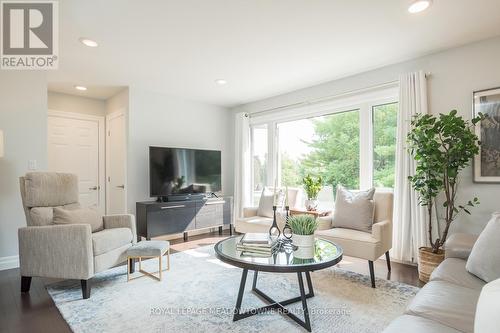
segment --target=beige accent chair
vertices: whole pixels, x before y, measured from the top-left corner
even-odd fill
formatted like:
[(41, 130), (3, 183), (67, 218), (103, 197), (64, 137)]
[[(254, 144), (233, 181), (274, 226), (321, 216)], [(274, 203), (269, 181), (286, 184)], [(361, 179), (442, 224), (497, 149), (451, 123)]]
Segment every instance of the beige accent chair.
[(389, 255), (389, 251), (392, 247), (392, 229), (393, 207), (393, 192), (382, 192), (376, 191), (374, 195), (375, 210), (374, 215), (374, 221), (371, 233), (362, 231), (344, 228), (335, 228), (334, 216), (319, 217), (320, 222), (318, 229), (315, 234), (320, 238), (332, 241), (342, 247), (344, 255), (368, 260), (372, 287), (375, 288), (375, 282), (373, 262), (375, 261), (385, 253), (388, 271), (391, 272), (391, 267)]
[[(244, 207), (243, 210), (243, 217), (237, 218), (235, 220), (235, 231), (239, 233), (264, 233), (268, 232), (273, 222), (273, 218), (269, 217), (259, 216), (257, 215), (258, 207)], [(295, 207), (300, 203), (301, 199), (301, 189), (297, 188), (288, 188), (288, 199), (290, 208)], [(281, 213), (277, 212), (277, 221), (279, 229), (283, 230), (285, 219)], [(273, 188), (266, 188), (272, 192)]]
[[(20, 186), (22, 201), (26, 216), (27, 226), (18, 230), (21, 283), (21, 292), (29, 292), (32, 276), (42, 277), (81, 280), (83, 299), (90, 298), (90, 279), (97, 273), (127, 261), (126, 251), (137, 241), (135, 219), (133, 215), (114, 215), (104, 216), (99, 231), (92, 233), (90, 224), (53, 224), (53, 207), (61, 207), (69, 210), (80, 208), (77, 176), (72, 174), (41, 172), (33, 172), (20, 178)], [(132, 271), (134, 266), (132, 262)]]

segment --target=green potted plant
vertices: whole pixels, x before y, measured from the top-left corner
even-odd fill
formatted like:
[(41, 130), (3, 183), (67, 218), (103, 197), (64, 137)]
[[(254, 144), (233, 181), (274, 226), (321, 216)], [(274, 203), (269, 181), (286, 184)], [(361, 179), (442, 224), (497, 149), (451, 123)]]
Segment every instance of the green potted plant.
[[(441, 114), (437, 116), (427, 114), (414, 116), (411, 122), (411, 130), (407, 135), (408, 150), (416, 162), (416, 171), (414, 175), (409, 177), (412, 187), (418, 194), (420, 205), (426, 207), (428, 218), (428, 236), (430, 247), (419, 247), (419, 262), (418, 267), (420, 280), (427, 282), (432, 272), (444, 259), (444, 253), (443, 246), (447, 238), (450, 226), (459, 214), (463, 212), (470, 214), (469, 208), (479, 204), (478, 198), (474, 198), (463, 204), (457, 203), (457, 196), (460, 172), (469, 165), (471, 160), (479, 151), (480, 143), (472, 128), (485, 116), (481, 115), (468, 121), (457, 115), (457, 111), (453, 110), (448, 114)], [(445, 228), (439, 228), (436, 239), (434, 239), (432, 227), (434, 209), (438, 223), (442, 223)], [(439, 211), (438, 207), (442, 207), (442, 220), (440, 221)], [(440, 200), (444, 201), (438, 204)]]
[(323, 184), (323, 180), (321, 176), (319, 176), (315, 179), (308, 173), (303, 179), (304, 188), (306, 192), (307, 196), (307, 200), (305, 202), (306, 209), (309, 211), (316, 211), (318, 204), (317, 196), (321, 189)]
[(294, 215), (289, 218), (288, 222), (290, 227), (292, 231), (292, 243), (300, 248), (305, 247), (313, 249), (310, 252), (314, 253), (314, 246), (315, 242), (314, 237), (314, 232), (316, 231), (318, 224), (316, 218), (311, 215), (306, 214), (302, 215)]

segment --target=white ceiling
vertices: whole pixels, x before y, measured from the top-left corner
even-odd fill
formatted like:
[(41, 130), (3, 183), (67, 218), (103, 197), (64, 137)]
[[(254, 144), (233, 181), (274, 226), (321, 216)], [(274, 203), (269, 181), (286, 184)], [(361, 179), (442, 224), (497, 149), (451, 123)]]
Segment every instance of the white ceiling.
[[(467, 43), (500, 35), (500, 0), (434, 0), (434, 4), (428, 11), (415, 15), (406, 12), (410, 0), (153, 0), (146, 1), (116, 0), (65, 0), (60, 2), (60, 70), (49, 72), (49, 82), (71, 87), (75, 84), (102, 86), (137, 86), (154, 91), (219, 105), (230, 106), (260, 99), (382, 66), (406, 60)], [(99, 48), (88, 48), (78, 42), (79, 36), (98, 40)], [(213, 81), (219, 78), (225, 78), (229, 83), (218, 87)]]
[(74, 88), (75, 83), (67, 82), (48, 82), (48, 91), (79, 96), (84, 97), (95, 99), (106, 100), (114, 96), (127, 87), (121, 86), (106, 86), (86, 85), (87, 91), (81, 91)]

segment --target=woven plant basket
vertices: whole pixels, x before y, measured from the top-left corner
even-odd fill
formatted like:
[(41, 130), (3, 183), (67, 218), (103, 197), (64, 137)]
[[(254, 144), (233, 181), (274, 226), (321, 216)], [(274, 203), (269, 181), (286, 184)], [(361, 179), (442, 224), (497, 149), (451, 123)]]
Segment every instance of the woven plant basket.
[(437, 253), (432, 253), (432, 248), (426, 247), (420, 247), (419, 250), (419, 260), (418, 267), (419, 279), (423, 282), (428, 283), (430, 276), (435, 268), (444, 260), (444, 252), (441, 248)]

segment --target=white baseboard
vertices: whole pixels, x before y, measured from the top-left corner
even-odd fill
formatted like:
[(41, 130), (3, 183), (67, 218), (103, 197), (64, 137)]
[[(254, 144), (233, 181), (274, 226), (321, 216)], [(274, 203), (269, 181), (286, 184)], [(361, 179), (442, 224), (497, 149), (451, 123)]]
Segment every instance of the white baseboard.
[(18, 268), (19, 266), (19, 256), (15, 255), (17, 256), (0, 257), (0, 271), (9, 269)]

